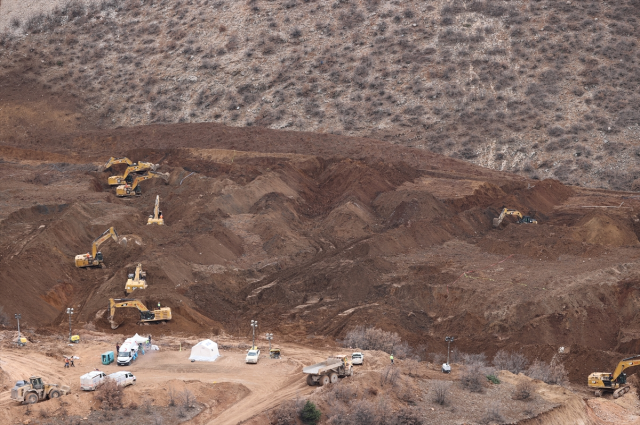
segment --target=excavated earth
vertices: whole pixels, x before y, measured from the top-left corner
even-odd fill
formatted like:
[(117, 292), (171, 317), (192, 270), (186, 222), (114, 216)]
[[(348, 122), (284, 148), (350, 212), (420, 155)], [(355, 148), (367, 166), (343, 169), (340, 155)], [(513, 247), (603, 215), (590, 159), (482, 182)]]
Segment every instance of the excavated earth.
[[(640, 196), (634, 193), (569, 187), (553, 180), (535, 181), (486, 169), (421, 150), (366, 139), (206, 124), (174, 124), (100, 130), (74, 108), (74, 99), (50, 98), (25, 83), (21, 92), (18, 76), (12, 83), (3, 85), (0, 96), (13, 104), (13, 115), (4, 113), (0, 158), (0, 303), (7, 318), (20, 311), (24, 328), (63, 334), (67, 328), (66, 307), (75, 307), (74, 326), (116, 334), (196, 335), (229, 334), (248, 337), (250, 319), (259, 319), (261, 332), (271, 331), (283, 340), (325, 347), (363, 323), (396, 332), (413, 346), (426, 345), (429, 352), (444, 352), (444, 335), (454, 335), (459, 350), (492, 355), (499, 349), (521, 351), (530, 359), (550, 360), (557, 352), (573, 383), (583, 383), (590, 371), (611, 369), (621, 357), (640, 352), (639, 273)], [(115, 316), (121, 327), (112, 331), (107, 320), (108, 298), (124, 296), (124, 284), (139, 262), (147, 273), (149, 287), (134, 294), (149, 305), (171, 306), (174, 319), (163, 325), (138, 326), (136, 310), (119, 309)], [(168, 183), (156, 178), (142, 183), (142, 195), (131, 199), (118, 199), (106, 179), (123, 169), (98, 170), (112, 156), (158, 163), (160, 171), (171, 174)], [(89, 251), (92, 240), (113, 225), (121, 239), (103, 243), (104, 268), (77, 269), (73, 256)], [(534, 216), (540, 224), (519, 225), (509, 216), (497, 230), (491, 224), (503, 205)], [(145, 225), (159, 194), (166, 227)]]

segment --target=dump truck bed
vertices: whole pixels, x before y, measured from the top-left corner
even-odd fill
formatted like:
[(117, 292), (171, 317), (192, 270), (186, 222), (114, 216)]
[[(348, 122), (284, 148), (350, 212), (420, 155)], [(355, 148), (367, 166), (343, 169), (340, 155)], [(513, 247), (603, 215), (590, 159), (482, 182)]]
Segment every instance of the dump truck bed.
[(335, 358), (330, 358), (325, 361), (309, 366), (303, 368), (303, 373), (317, 375), (329, 370), (337, 368), (342, 365), (342, 360)]

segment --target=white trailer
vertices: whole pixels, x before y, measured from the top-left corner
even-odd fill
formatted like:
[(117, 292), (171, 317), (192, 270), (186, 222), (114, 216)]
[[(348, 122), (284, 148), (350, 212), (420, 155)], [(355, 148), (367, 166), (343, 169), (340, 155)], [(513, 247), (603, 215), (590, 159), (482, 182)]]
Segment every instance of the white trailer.
[(303, 373), (307, 374), (306, 383), (311, 386), (316, 385), (323, 386), (332, 383), (336, 383), (340, 377), (351, 376), (352, 374), (352, 365), (345, 355), (340, 355), (338, 356), (330, 357), (325, 361), (309, 366), (303, 368)]
[(100, 371), (92, 371), (85, 374), (80, 377), (80, 385), (82, 390), (89, 391), (94, 391), (97, 387), (104, 379), (106, 376), (106, 374)]

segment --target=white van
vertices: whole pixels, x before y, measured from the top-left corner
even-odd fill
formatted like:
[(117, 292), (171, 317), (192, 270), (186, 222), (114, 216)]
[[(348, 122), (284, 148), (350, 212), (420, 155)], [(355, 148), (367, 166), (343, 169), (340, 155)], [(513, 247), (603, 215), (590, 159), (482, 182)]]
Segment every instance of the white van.
[(363, 353), (359, 352), (354, 352), (352, 355), (352, 360), (351, 360), (353, 365), (362, 365), (364, 360), (364, 356)]
[(80, 383), (81, 389), (87, 391), (91, 391), (95, 390), (98, 385), (106, 378), (106, 374), (100, 371), (92, 371), (85, 374), (80, 377)]
[(113, 379), (117, 384), (124, 387), (129, 385), (133, 385), (137, 378), (131, 373), (126, 371), (119, 371), (108, 375), (108, 379)]
[(129, 366), (137, 357), (138, 348), (138, 344), (134, 343), (126, 342), (121, 346), (117, 356), (117, 365), (124, 365)]

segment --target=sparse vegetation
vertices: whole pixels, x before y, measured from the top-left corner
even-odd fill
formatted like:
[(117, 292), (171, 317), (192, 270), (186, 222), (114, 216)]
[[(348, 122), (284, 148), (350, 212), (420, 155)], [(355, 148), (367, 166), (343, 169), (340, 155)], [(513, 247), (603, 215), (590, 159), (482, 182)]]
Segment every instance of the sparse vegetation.
[(304, 424), (314, 425), (317, 424), (320, 419), (321, 415), (320, 411), (313, 402), (307, 400), (300, 414), (300, 418)]
[(102, 409), (107, 410), (115, 410), (123, 408), (123, 400), (122, 387), (117, 384), (113, 379), (105, 379), (98, 387), (96, 390), (95, 395), (96, 400), (100, 402)]
[(437, 381), (432, 385), (433, 391), (433, 401), (440, 405), (445, 405), (448, 400), (449, 383), (444, 381)]
[(568, 381), (568, 374), (563, 364), (559, 362), (555, 356), (550, 363), (548, 363), (536, 359), (526, 371), (526, 375), (534, 379), (540, 380), (548, 384), (557, 385), (565, 385)]
[(533, 394), (534, 389), (532, 383), (529, 381), (522, 381), (516, 385), (516, 388), (513, 394), (513, 399), (518, 400), (527, 401), (525, 400), (530, 400)]
[[(633, 88), (640, 74), (640, 64), (633, 55), (638, 24), (619, 20), (628, 6), (626, 1), (617, 2), (596, 22), (590, 3), (573, 2), (566, 7), (531, 5), (524, 11), (513, 5), (490, 1), (429, 7), (413, 0), (400, 7), (372, 0), (361, 4), (340, 1), (330, 4), (307, 1), (275, 0), (267, 5), (252, 4), (243, 9), (226, 8), (218, 2), (173, 8), (167, 1), (110, 0), (87, 4), (75, 1), (25, 20), (12, 19), (6, 32), (0, 35), (0, 55), (21, 54), (33, 61), (28, 71), (51, 87), (77, 94), (91, 92), (91, 107), (97, 106), (105, 124), (195, 121), (218, 121), (233, 125), (254, 125), (312, 131), (327, 128), (346, 134), (388, 136), (381, 128), (402, 129), (399, 141), (497, 168), (511, 170), (536, 178), (554, 177), (583, 185), (631, 188), (635, 164), (627, 159), (628, 141), (640, 132), (639, 101)], [(198, 93), (206, 87), (220, 99), (232, 97), (235, 87), (253, 84), (252, 93), (229, 103), (204, 100)], [(580, 164), (560, 165), (572, 158), (571, 145), (583, 144), (595, 154), (581, 158)], [(193, 37), (194, 25), (219, 37), (215, 43)], [(579, 112), (573, 102), (556, 102), (561, 87), (581, 102)], [(527, 154), (528, 167), (523, 167), (520, 149), (539, 143), (543, 148)], [(232, 29), (227, 22), (251, 18), (254, 24)], [(142, 88), (131, 80), (132, 75), (156, 81)], [(310, 17), (309, 29), (296, 20), (297, 15)], [(131, 27), (137, 36), (119, 34), (123, 26)], [(498, 151), (480, 149), (494, 141), (501, 147)], [(112, 96), (127, 81), (127, 95)], [(253, 72), (258, 65), (267, 63), (268, 72)], [(266, 19), (254, 19), (267, 11), (277, 13)], [(427, 78), (423, 81), (412, 78), (423, 70)], [(541, 28), (533, 24), (534, 19), (550, 23)], [(303, 58), (312, 53), (315, 60), (307, 64)], [(471, 132), (478, 141), (466, 145)], [(567, 73), (568, 64), (573, 64), (577, 72)], [(301, 93), (307, 102), (293, 102)], [(551, 157), (550, 167), (538, 166)], [(211, 62), (222, 56), (234, 59)], [(597, 36), (597, 43), (584, 42)], [(119, 67), (104, 66), (115, 61)], [(88, 48), (99, 41), (100, 48)], [(78, 70), (73, 78), (67, 72)]]

